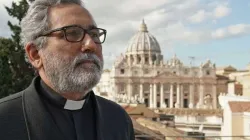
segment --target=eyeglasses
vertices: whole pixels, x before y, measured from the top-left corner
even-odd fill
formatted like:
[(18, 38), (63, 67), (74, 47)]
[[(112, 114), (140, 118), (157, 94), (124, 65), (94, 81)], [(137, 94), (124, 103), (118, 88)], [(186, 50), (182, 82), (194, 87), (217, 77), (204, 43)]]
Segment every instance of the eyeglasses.
[(106, 38), (106, 35), (107, 31), (105, 29), (99, 28), (94, 27), (89, 29), (85, 29), (78, 25), (71, 25), (67, 26), (55, 29), (48, 31), (47, 31), (43, 34), (37, 37), (46, 36), (48, 36), (52, 34), (53, 32), (62, 31), (63, 31), (64, 38), (69, 42), (81, 42), (84, 38), (87, 32), (87, 34), (92, 38), (95, 43), (100, 44), (104, 43)]

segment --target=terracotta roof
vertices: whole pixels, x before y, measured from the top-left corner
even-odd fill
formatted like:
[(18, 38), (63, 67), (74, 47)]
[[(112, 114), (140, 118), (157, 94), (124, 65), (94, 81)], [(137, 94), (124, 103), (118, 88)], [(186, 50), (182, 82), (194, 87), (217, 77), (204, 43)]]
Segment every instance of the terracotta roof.
[(237, 69), (230, 65), (227, 66), (217, 67), (216, 70), (231, 70), (236, 71)]
[(217, 79), (222, 80), (229, 80), (229, 78), (227, 76), (219, 75), (218, 74), (216, 75)]
[(250, 101), (229, 101), (229, 106), (232, 112), (234, 113), (249, 112), (250, 112)]
[(144, 105), (140, 105), (134, 106), (126, 105), (124, 106), (124, 105), (122, 106), (129, 115), (136, 118), (141, 117), (151, 118), (155, 118), (159, 117), (159, 114), (156, 113), (152, 110), (148, 108)]
[[(161, 122), (156, 122), (148, 119), (140, 118), (135, 120), (137, 121), (135, 122), (137, 122), (143, 126), (144, 126), (152, 130), (157, 131), (166, 137), (167, 140), (176, 140), (178, 137), (181, 138), (184, 136), (185, 136), (185, 132), (175, 128), (169, 127), (166, 126), (166, 125), (159, 123)], [(192, 140), (192, 138), (185, 138), (185, 140)]]
[(136, 108), (135, 106), (131, 106), (127, 105), (129, 106), (123, 106), (124, 109), (128, 112)]
[(163, 113), (171, 115), (176, 115), (183, 116), (188, 115), (195, 116), (199, 114), (205, 116), (217, 116), (222, 117), (223, 115), (223, 110), (219, 109), (197, 109), (181, 108), (165, 108), (167, 109), (163, 109), (159, 110), (159, 113)]
[(156, 131), (150, 129), (144, 126), (143, 126), (137, 122), (136, 121), (136, 120), (132, 118), (133, 126), (134, 127), (135, 135), (146, 135), (152, 137), (153, 139), (154, 140), (166, 140), (164, 139), (165, 137), (165, 136)]

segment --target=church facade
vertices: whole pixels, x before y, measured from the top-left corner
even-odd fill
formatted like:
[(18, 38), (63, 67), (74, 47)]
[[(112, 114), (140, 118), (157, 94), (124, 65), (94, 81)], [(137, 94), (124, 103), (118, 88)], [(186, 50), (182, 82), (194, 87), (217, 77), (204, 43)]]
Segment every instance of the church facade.
[(102, 76), (100, 83), (94, 89), (97, 94), (98, 95), (106, 97), (117, 102), (138, 103), (143, 103), (150, 108), (208, 108), (213, 109), (217, 108), (216, 80), (215, 65), (209, 60), (199, 66), (185, 66), (175, 54), (171, 59), (164, 62), (162, 51), (157, 39), (148, 31), (147, 26), (143, 20), (138, 31), (131, 39), (124, 55), (121, 55), (114, 63), (114, 64), (110, 70), (105, 70)]

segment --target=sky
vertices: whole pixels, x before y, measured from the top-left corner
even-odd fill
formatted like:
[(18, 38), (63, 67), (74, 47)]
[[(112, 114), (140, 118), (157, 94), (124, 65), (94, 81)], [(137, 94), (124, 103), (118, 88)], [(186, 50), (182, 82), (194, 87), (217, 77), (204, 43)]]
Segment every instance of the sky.
[[(85, 7), (90, 11), (99, 27), (106, 29), (108, 34), (106, 41), (103, 45), (103, 52), (105, 63), (105, 68), (110, 68), (118, 56), (122, 53), (124, 54), (129, 41), (138, 30), (142, 20), (144, 19), (150, 33), (156, 38), (160, 45), (162, 53), (165, 61), (172, 58), (176, 54), (179, 59), (186, 65), (190, 65), (190, 56), (195, 57), (193, 64), (198, 65), (204, 63), (209, 59), (219, 67), (231, 65), (238, 69), (242, 70), (246, 68), (250, 61), (250, 20), (249, 16), (250, 10), (250, 0), (83, 0)], [(11, 33), (7, 25), (7, 20), (16, 21), (9, 17), (3, 5), (10, 6), (12, 1), (10, 0), (0, 0), (0, 36), (5, 37), (10, 37)]]

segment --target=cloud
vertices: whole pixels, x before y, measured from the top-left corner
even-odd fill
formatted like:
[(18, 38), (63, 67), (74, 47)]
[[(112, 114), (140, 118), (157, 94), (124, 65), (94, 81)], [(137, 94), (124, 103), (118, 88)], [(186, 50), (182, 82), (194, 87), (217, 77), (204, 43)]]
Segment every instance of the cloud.
[(194, 15), (190, 16), (189, 19), (192, 23), (200, 23), (206, 20), (206, 19), (209, 14), (207, 13), (206, 12), (203, 8), (202, 10), (197, 11)]
[(182, 42), (186, 44), (191, 44), (204, 43), (213, 40), (225, 39), (234, 37), (238, 37), (250, 34), (250, 24), (240, 24), (230, 25), (226, 27), (214, 29), (215, 30), (205, 28), (201, 28), (197, 29), (187, 27), (184, 23), (180, 22), (178, 22), (178, 23), (167, 26), (169, 27), (159, 29), (159, 30), (153, 32), (153, 34), (161, 44), (165, 44), (167, 42), (171, 42), (174, 44), (180, 42)]
[(231, 9), (229, 8), (227, 3), (222, 3), (218, 5), (212, 9), (201, 9), (197, 11), (192, 15), (188, 17), (188, 21), (190, 21), (192, 23), (200, 23), (204, 22), (208, 20), (212, 20), (212, 22), (216, 21), (216, 19), (219, 19), (227, 16), (231, 13)]
[(178, 23), (170, 25), (168, 27), (160, 29), (155, 32), (155, 36), (156, 36), (159, 42), (164, 42), (168, 41), (173, 42), (177, 42), (181, 41), (189, 43), (199, 43), (205, 41), (210, 38), (209, 35), (209, 31), (204, 29), (202, 31), (201, 29), (197, 30), (190, 28), (186, 27), (183, 22), (178, 22)]
[(230, 38), (232, 37), (245, 35), (250, 34), (250, 24), (238, 24), (234, 25), (231, 25), (227, 27), (221, 28), (218, 29), (212, 32), (211, 35), (213, 39), (219, 39)]
[(227, 5), (221, 5), (217, 6), (214, 10), (214, 16), (217, 18), (221, 18), (226, 16), (230, 14), (231, 10)]
[[(105, 62), (106, 67), (109, 67), (120, 53), (124, 53), (129, 41), (138, 30), (142, 19), (145, 19), (150, 34), (156, 37), (162, 48), (167, 47), (174, 48), (177, 42), (185, 44), (192, 43), (201, 43), (209, 41), (241, 36), (249, 34), (249, 24), (238, 24), (219, 27), (215, 28), (224, 17), (229, 16), (232, 10), (227, 0), (221, 0), (217, 1), (209, 0), (156, 0), (152, 2), (152, 0), (122, 0), (124, 1), (116, 0), (107, 0), (103, 1), (97, 0), (84, 0), (85, 6), (92, 14), (99, 27), (107, 29), (107, 37), (106, 41), (103, 45), (103, 54), (106, 61)], [(1, 19), (0, 24), (0, 36), (9, 36), (10, 32), (7, 26), (7, 22), (10, 18), (4, 8), (0, 8), (0, 15)], [(10, 5), (12, 1), (6, 0), (0, 0), (0, 6), (4, 5)]]

